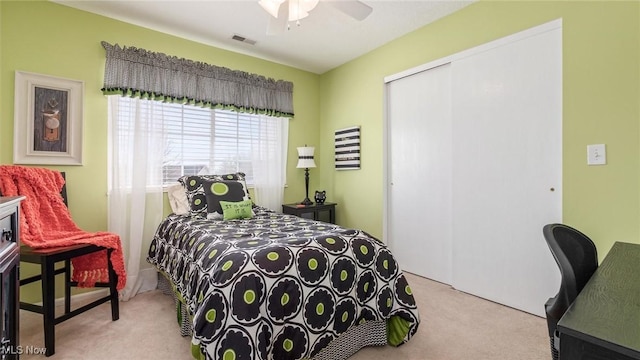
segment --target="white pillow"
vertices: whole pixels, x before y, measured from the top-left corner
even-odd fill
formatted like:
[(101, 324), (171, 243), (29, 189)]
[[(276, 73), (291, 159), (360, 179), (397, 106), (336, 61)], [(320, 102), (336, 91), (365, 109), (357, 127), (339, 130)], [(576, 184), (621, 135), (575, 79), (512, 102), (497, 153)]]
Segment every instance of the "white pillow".
[(189, 213), (190, 208), (189, 205), (184, 187), (180, 184), (176, 184), (168, 187), (167, 189), (167, 193), (172, 212), (176, 214), (181, 215)]

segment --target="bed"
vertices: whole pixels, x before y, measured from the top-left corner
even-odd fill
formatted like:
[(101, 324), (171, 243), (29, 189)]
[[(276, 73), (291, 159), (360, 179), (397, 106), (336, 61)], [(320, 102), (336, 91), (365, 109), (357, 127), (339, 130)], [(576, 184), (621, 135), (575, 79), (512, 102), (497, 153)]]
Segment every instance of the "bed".
[(381, 242), (363, 231), (274, 212), (253, 204), (246, 189), (242, 173), (223, 175), (195, 176), (180, 178), (189, 208), (186, 213), (169, 215), (160, 224), (151, 243), (147, 259), (168, 280), (192, 333), (192, 354), (197, 359), (345, 359), (364, 346), (389, 344), (398, 346), (408, 341), (417, 330), (420, 320), (414, 297), (405, 277), (388, 248)]

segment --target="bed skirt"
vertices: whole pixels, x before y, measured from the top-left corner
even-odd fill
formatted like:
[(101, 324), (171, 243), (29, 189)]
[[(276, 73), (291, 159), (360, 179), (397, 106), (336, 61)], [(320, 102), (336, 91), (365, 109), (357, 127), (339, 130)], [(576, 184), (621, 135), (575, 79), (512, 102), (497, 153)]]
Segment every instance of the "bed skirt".
[[(368, 346), (387, 346), (387, 333), (385, 320), (379, 320), (377, 321), (369, 321), (351, 328), (332, 341), (322, 350), (310, 360), (345, 360), (361, 349)], [(183, 336), (192, 336), (192, 328), (190, 315), (177, 296), (170, 281), (162, 274), (158, 272), (158, 289), (167, 295), (172, 296), (176, 305), (177, 317), (180, 328), (180, 334)]]

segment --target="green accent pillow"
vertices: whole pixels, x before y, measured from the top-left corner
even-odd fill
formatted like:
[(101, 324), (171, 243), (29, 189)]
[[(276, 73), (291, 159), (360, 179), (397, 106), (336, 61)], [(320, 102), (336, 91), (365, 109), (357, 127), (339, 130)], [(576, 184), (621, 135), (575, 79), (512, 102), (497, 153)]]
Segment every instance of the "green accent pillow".
[(252, 218), (254, 214), (252, 210), (252, 205), (253, 205), (251, 200), (246, 200), (237, 202), (222, 201), (218, 201), (221, 207), (223, 212), (223, 220), (242, 219)]

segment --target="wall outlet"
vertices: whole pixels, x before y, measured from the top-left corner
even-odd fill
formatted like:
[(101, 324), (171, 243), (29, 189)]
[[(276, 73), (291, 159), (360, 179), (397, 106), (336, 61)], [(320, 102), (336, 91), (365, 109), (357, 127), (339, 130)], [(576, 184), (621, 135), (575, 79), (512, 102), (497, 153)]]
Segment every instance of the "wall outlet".
[(595, 144), (587, 146), (587, 165), (606, 165), (606, 151), (605, 144)]

